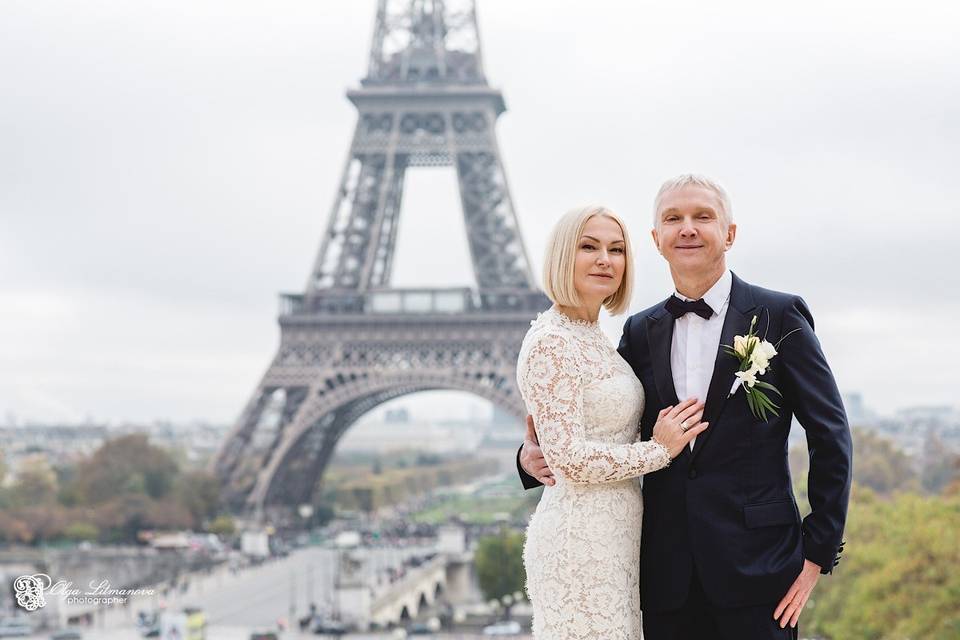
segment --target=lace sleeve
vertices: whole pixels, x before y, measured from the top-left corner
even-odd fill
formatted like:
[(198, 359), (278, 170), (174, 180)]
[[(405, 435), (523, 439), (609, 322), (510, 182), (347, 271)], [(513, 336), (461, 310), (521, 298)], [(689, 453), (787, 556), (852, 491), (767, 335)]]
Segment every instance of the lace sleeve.
[(587, 441), (585, 432), (583, 410), (583, 388), (580, 368), (571, 338), (551, 333), (535, 338), (520, 369), (520, 387), (527, 407), (534, 419), (540, 446), (549, 467), (573, 483), (599, 483), (617, 481), (640, 476), (668, 466), (671, 457), (665, 447), (654, 441), (617, 444)]

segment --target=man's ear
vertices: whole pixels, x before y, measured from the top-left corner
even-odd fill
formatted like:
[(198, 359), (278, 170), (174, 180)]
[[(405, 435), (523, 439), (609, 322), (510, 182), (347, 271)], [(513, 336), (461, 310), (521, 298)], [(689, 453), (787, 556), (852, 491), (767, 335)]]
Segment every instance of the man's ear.
[(651, 235), (654, 245), (658, 252), (662, 254), (662, 251), (660, 251), (660, 245), (658, 233), (657, 229), (653, 228), (651, 231)]
[(732, 223), (728, 226), (727, 233), (725, 244), (725, 249), (728, 250), (733, 246), (735, 240), (737, 228), (736, 224)]

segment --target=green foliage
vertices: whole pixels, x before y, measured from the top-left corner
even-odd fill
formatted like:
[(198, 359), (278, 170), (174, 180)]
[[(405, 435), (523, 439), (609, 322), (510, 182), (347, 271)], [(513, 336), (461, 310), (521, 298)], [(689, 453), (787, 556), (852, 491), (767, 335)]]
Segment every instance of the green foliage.
[(76, 465), (64, 465), (55, 468), (59, 492), (57, 500), (60, 504), (66, 507), (74, 507), (82, 504), (82, 497), (76, 479), (77, 468)]
[(336, 507), (341, 510), (371, 512), (382, 507), (397, 504), (441, 487), (451, 486), (464, 481), (464, 478), (474, 478), (489, 474), (496, 466), (496, 462), (485, 459), (464, 459), (423, 466), (401, 466), (399, 459), (393, 468), (383, 468), (378, 475), (372, 472), (330, 473), (324, 482), (326, 489), (332, 493)]
[(149, 443), (146, 435), (134, 434), (107, 441), (91, 457), (80, 464), (77, 474), (78, 487), (85, 503), (94, 504), (105, 502), (121, 494), (145, 494), (152, 498), (162, 498), (169, 492), (178, 469), (174, 460), (166, 451)]
[(524, 589), (526, 579), (522, 556), (524, 537), (522, 533), (502, 529), (498, 535), (480, 538), (475, 554), (475, 564), (479, 585), (487, 600), (499, 599), (505, 595), (511, 595)]
[(63, 537), (69, 540), (82, 541), (94, 541), (99, 537), (100, 533), (98, 528), (93, 524), (86, 522), (72, 522), (65, 527), (63, 531)]
[(510, 495), (506, 496), (491, 496), (487, 497), (451, 495), (443, 499), (438, 500), (429, 508), (412, 515), (412, 521), (433, 524), (441, 524), (454, 519), (470, 524), (482, 525), (494, 523), (506, 519), (512, 522), (526, 522), (529, 518), (525, 496)]
[(854, 481), (871, 489), (879, 494), (890, 494), (896, 491), (915, 491), (919, 489), (919, 480), (911, 465), (909, 457), (895, 446), (890, 440), (865, 430), (853, 430), (853, 442), (855, 455), (854, 464)]
[(9, 500), (11, 506), (20, 507), (55, 504), (57, 500), (58, 488), (55, 474), (48, 466), (38, 465), (22, 469), (16, 476), (16, 481), (10, 489)]
[(171, 495), (176, 502), (182, 505), (190, 512), (194, 525), (198, 525), (204, 521), (214, 516), (221, 510), (220, 487), (218, 480), (211, 474), (205, 471), (191, 471), (181, 474), (176, 477)]
[[(869, 488), (880, 495), (890, 495), (896, 492), (918, 492), (921, 487), (919, 477), (909, 457), (890, 440), (867, 430), (852, 429), (854, 457), (853, 466), (853, 480), (855, 484)], [(806, 507), (806, 491), (809, 462), (806, 446), (792, 447), (789, 453), (789, 464), (796, 494), (802, 507)]]
[(35, 505), (21, 507), (0, 513), (0, 538), (10, 542), (28, 544), (34, 544), (53, 540), (57, 538), (66, 524), (66, 514), (63, 508), (56, 505)]
[(95, 525), (104, 533), (100, 541), (110, 543), (127, 543), (136, 542), (139, 530), (149, 528), (147, 515), (152, 502), (147, 496), (135, 494), (127, 494), (118, 496), (108, 501), (98, 504), (94, 513)]
[(230, 536), (234, 534), (236, 530), (236, 527), (233, 518), (227, 515), (221, 515), (214, 519), (207, 527), (207, 531), (214, 534), (222, 536)]
[(843, 560), (833, 574), (820, 580), (801, 621), (806, 633), (822, 636), (830, 640), (899, 640), (904, 639), (945, 640), (960, 637), (960, 532), (960, 496), (923, 496), (902, 493), (888, 500), (868, 488), (855, 486), (849, 511)]
[(950, 450), (935, 433), (930, 433), (927, 437), (924, 448), (922, 470), (920, 476), (920, 481), (924, 490), (930, 493), (939, 493), (956, 480), (960, 478), (960, 456)]
[(164, 450), (149, 443), (146, 435), (131, 435), (108, 441), (91, 456), (74, 467), (51, 469), (42, 458), (28, 460), (12, 485), (0, 490), (0, 541), (22, 544), (37, 544), (68, 540), (97, 540), (108, 543), (137, 543), (144, 529), (164, 530), (197, 529), (218, 515), (222, 508), (218, 482), (212, 475), (201, 471), (181, 472), (174, 458)]

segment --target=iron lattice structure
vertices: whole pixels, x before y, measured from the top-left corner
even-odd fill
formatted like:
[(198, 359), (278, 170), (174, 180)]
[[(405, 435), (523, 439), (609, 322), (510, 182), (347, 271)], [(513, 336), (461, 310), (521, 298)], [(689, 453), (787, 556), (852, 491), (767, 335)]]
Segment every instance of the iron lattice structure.
[[(281, 347), (212, 464), (231, 505), (258, 515), (316, 501), (320, 479), (338, 441), (353, 422), (379, 404), (409, 393), (440, 389), (469, 391), (521, 417), (525, 412), (515, 384), (515, 359), (531, 318), (551, 304), (534, 284), (497, 144), (494, 125), (505, 106), (501, 92), (488, 84), (483, 69), (479, 34), (473, 1), (379, 0), (367, 77), (347, 95), (359, 112), (351, 148), (321, 245), (303, 294), (281, 294)], [(455, 166), (476, 288), (396, 289), (389, 285), (406, 169), (425, 166)]]

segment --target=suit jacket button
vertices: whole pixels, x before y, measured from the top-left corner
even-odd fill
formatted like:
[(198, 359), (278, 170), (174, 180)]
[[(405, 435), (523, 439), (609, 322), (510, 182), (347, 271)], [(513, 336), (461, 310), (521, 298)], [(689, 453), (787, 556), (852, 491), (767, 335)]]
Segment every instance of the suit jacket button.
[(691, 468), (688, 473), (688, 478), (693, 479), (697, 478), (697, 472), (695, 468)]

